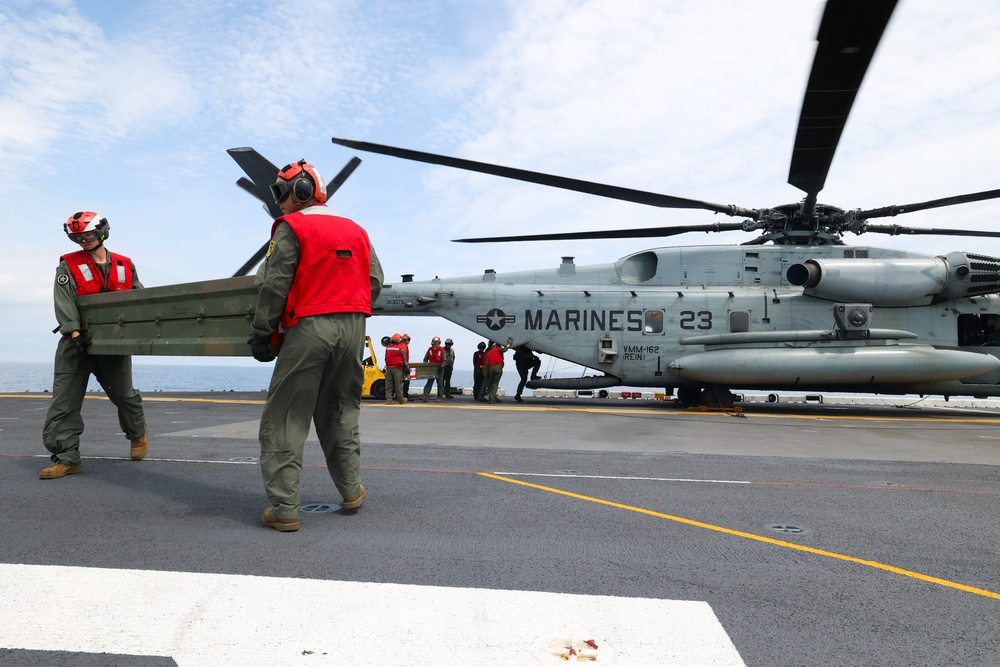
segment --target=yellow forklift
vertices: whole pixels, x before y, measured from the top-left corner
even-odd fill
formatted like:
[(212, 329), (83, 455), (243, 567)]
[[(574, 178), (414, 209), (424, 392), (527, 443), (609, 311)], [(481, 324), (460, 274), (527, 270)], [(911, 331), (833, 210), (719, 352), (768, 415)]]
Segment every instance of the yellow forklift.
[(378, 356), (373, 346), (371, 337), (366, 335), (366, 348), (362, 353), (365, 376), (362, 394), (363, 397), (370, 396), (377, 399), (384, 400), (386, 391), (385, 386), (385, 374), (384, 369), (379, 367), (378, 362)]

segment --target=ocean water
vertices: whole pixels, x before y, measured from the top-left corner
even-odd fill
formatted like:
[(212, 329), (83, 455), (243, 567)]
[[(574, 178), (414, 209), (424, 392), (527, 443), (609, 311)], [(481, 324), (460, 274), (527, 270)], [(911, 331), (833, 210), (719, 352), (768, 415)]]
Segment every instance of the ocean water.
[[(274, 363), (250, 365), (226, 365), (144, 364), (133, 357), (133, 385), (141, 392), (232, 392), (267, 391)], [(0, 393), (51, 392), (53, 376), (52, 363), (0, 362)], [(502, 377), (500, 386), (510, 394), (515, 393), (519, 377), (512, 366)], [(453, 372), (452, 387), (473, 387), (473, 372), (457, 370)], [(96, 392), (103, 391), (92, 376), (87, 391)], [(411, 382), (410, 392), (422, 390), (425, 380)]]

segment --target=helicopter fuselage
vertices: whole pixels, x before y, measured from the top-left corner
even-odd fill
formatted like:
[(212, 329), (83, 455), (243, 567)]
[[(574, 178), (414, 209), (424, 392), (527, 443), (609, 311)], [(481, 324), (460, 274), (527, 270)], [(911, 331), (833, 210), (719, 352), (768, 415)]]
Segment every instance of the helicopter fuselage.
[(681, 395), (705, 388), (977, 395), (1000, 395), (1000, 298), (996, 296), (1000, 259), (956, 253), (938, 257), (907, 251), (843, 245), (801, 246), (664, 247), (633, 253), (612, 264), (578, 266), (567, 256), (556, 269), (508, 273), (485, 272), (479, 276), (386, 284), (374, 307), (377, 315), (439, 315), (485, 338), (518, 344), (597, 371), (599, 375), (538, 380), (528, 386), (586, 389), (621, 385), (678, 389)]

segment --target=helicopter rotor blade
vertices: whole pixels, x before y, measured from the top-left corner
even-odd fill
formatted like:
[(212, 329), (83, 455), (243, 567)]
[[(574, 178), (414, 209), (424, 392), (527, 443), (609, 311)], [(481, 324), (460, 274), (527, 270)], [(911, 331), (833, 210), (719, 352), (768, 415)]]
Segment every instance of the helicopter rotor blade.
[(236, 181), (239, 185), (263, 202), (273, 219), (281, 215), (281, 210), (270, 195), (269, 186), (275, 182), (279, 169), (254, 149), (249, 147), (229, 148), (227, 152), (247, 175), (254, 186), (252, 190)]
[(347, 163), (335, 177), (328, 182), (327, 187), (327, 198), (329, 199), (340, 187), (361, 163), (361, 159), (355, 156)]
[(730, 205), (724, 205), (587, 181), (452, 157), (356, 140), (332, 138), (333, 143), (358, 150), (377, 153), (410, 160), (445, 166), (574, 191), (615, 199), (665, 208), (703, 209), (734, 216), (757, 218), (758, 212)]
[(232, 277), (239, 277), (247, 275), (264, 257), (267, 251), (270, 241), (269, 241), (259, 248), (249, 260), (237, 270)]
[(236, 184), (243, 189), (252, 195), (256, 198), (260, 200), (260, 197), (255, 185), (251, 180), (245, 177), (241, 177), (237, 180)]
[(899, 235), (937, 235), (950, 236), (977, 237), (1000, 238), (1000, 231), (975, 230), (961, 229), (927, 228), (914, 228), (895, 225), (869, 225), (865, 228), (865, 232), (883, 233), (894, 236)]
[(787, 182), (806, 193), (807, 206), (814, 206), (817, 193), (823, 188), (843, 130), (857, 94), (878, 44), (896, 5), (896, 0), (828, 0), (817, 36), (818, 45), (803, 102)]
[(454, 239), (453, 242), (470, 243), (534, 241), (555, 240), (581, 240), (631, 238), (666, 237), (691, 232), (719, 232), (745, 229), (743, 223), (714, 223), (714, 224), (611, 230), (606, 230), (528, 235), (517, 235), (513, 236)]
[(1000, 198), (1000, 189), (992, 190), (955, 196), (911, 204), (878, 208), (858, 212), (858, 216), (864, 219), (884, 217), (890, 217), (902, 214), (972, 202)]
[[(237, 185), (262, 201), (273, 219), (282, 215), (280, 208), (273, 200), (269, 186), (276, 181), (280, 170), (252, 148), (234, 148), (227, 151), (250, 178), (242, 177), (237, 181)], [(327, 198), (331, 197), (343, 184), (361, 163), (361, 159), (355, 156), (327, 184)], [(237, 270), (233, 277), (245, 276), (265, 255), (270, 241), (263, 244), (246, 263)]]

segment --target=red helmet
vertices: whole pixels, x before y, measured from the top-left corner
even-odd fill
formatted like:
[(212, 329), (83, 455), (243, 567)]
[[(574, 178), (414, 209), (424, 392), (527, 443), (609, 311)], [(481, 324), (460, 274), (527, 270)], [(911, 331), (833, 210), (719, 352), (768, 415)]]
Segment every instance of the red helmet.
[(434, 336), (431, 341), (432, 345), (436, 345), (441, 343), (441, 341), (440, 337)]
[(400, 343), (402, 339), (400, 333), (396, 333), (392, 335), (391, 340), (392, 343)]
[(276, 203), (281, 203), (291, 194), (300, 202), (305, 202), (315, 198), (319, 203), (325, 203), (327, 198), (326, 185), (316, 168), (303, 159), (295, 163), (287, 165), (278, 173), (278, 181), (270, 186), (271, 193)]
[(64, 231), (71, 240), (76, 243), (89, 240), (98, 240), (102, 242), (108, 238), (110, 228), (106, 218), (99, 218), (97, 213), (90, 211), (73, 213), (63, 225)]
[(411, 339), (409, 334), (407, 333), (403, 333), (400, 339), (404, 342), (409, 342)]

